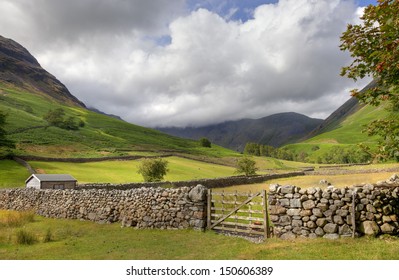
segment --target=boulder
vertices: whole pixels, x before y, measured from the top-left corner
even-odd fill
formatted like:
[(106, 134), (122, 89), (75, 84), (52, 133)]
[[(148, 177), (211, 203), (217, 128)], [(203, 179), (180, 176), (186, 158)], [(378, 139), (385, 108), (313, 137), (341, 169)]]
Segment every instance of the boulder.
[(326, 224), (323, 228), (324, 232), (326, 232), (328, 234), (336, 233), (338, 229), (338, 225), (333, 223), (330, 223)]
[(372, 221), (365, 221), (361, 223), (359, 228), (360, 232), (366, 235), (373, 236), (375, 236), (379, 234), (380, 233), (380, 229), (376, 222)]
[(189, 193), (189, 199), (193, 202), (201, 202), (205, 200), (206, 196), (207, 190), (204, 186), (200, 185), (197, 185), (197, 186), (191, 189)]

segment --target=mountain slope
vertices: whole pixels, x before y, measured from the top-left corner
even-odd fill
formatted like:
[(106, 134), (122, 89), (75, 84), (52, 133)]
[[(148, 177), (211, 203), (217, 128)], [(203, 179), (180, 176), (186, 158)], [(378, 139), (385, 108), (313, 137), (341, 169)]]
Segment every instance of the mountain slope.
[[(339, 147), (344, 150), (349, 154), (355, 151), (360, 151), (358, 144), (363, 144), (373, 149), (376, 145), (378, 138), (377, 136), (368, 136), (368, 134), (363, 132), (369, 123), (375, 120), (384, 118), (393, 113), (386, 109), (386, 103), (376, 107), (359, 103), (358, 99), (351, 98), (334, 112), (319, 126), (313, 131), (302, 141), (295, 144), (291, 144), (284, 147), (295, 154), (304, 153), (308, 154), (308, 161), (313, 162), (324, 162), (327, 154), (331, 155), (333, 150)], [(361, 91), (363, 91), (375, 84), (372, 82)]]
[(300, 114), (289, 112), (291, 113), (282, 113), (273, 115), (259, 119), (244, 119), (237, 121), (230, 121), (214, 125), (195, 128), (191, 127), (185, 128), (157, 128), (160, 130), (169, 134), (190, 139), (198, 139), (202, 137), (206, 137), (213, 143), (238, 151), (243, 151), (246, 143), (251, 142), (278, 147), (288, 143), (292, 143), (306, 135), (323, 121), (319, 119), (313, 119)]
[[(336, 110), (308, 135), (307, 135), (305, 139), (308, 139), (323, 133), (339, 128), (342, 122), (347, 118), (354, 114), (365, 106), (365, 104), (361, 104), (355, 97), (352, 97), (342, 105)], [(370, 88), (375, 86), (375, 81), (372, 81), (365, 87), (360, 91), (360, 94), (366, 90)]]
[[(155, 130), (137, 126), (115, 118), (88, 110), (85, 105), (70, 93), (66, 87), (53, 76), (43, 69), (34, 57), (25, 48), (13, 41), (0, 36), (0, 111), (7, 113), (7, 123), (5, 128), (9, 138), (15, 141), (17, 145), (16, 154), (45, 156), (50, 157), (93, 157), (118, 156), (144, 154), (156, 155), (164, 153), (177, 153), (194, 154), (215, 156), (236, 153), (216, 146), (211, 149), (200, 148), (197, 142), (168, 135)], [(60, 109), (64, 110), (66, 119), (71, 117), (85, 125), (76, 130), (68, 130), (50, 125), (43, 117), (51, 109)]]
[(10, 39), (5, 38), (0, 35), (0, 80), (3, 84), (15, 86), (27, 90), (48, 95), (52, 98), (65, 103), (81, 107), (85, 107), (85, 105), (70, 93), (68, 89), (56, 78), (41, 67), (37, 60), (21, 45)]

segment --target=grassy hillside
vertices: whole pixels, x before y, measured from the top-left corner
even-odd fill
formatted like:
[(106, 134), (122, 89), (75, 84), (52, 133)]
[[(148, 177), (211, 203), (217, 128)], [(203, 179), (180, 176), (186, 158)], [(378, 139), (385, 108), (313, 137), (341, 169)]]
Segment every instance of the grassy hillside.
[(339, 122), (334, 123), (329, 126), (326, 132), (317, 135), (300, 143), (284, 146), (288, 149), (297, 154), (303, 152), (308, 154), (308, 162), (317, 162), (327, 154), (335, 147), (340, 147), (344, 149), (349, 149), (352, 147), (356, 147), (361, 143), (374, 148), (377, 142), (377, 138), (368, 136), (367, 133), (362, 132), (371, 121), (386, 117), (389, 113), (384, 106), (375, 107), (368, 105), (366, 105), (355, 112), (344, 118)]
[[(64, 105), (46, 96), (0, 85), (0, 109), (7, 114), (7, 124), (6, 129), (10, 138), (17, 143), (16, 153), (54, 157), (96, 157), (150, 153), (180, 152), (197, 155), (204, 155), (213, 157), (224, 156), (233, 156), (238, 154), (215, 145), (211, 148), (201, 148), (196, 141), (187, 140), (167, 135), (158, 131), (135, 125), (79, 107)], [(63, 108), (67, 117), (73, 117), (77, 120), (84, 120), (85, 126), (76, 131), (63, 129), (49, 125), (42, 117), (51, 109)]]

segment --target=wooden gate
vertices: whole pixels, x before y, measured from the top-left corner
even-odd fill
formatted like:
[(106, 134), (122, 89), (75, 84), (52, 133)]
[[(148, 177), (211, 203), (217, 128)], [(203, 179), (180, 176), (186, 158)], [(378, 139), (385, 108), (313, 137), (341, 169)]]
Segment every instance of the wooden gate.
[(263, 235), (265, 239), (270, 237), (270, 229), (268, 216), (267, 199), (267, 194), (265, 190), (257, 193), (237, 193), (239, 192), (230, 193), (222, 191), (220, 192), (216, 192), (211, 189), (208, 190), (207, 215), (207, 228), (209, 229), (238, 234), (243, 234), (251, 236), (258, 235)]

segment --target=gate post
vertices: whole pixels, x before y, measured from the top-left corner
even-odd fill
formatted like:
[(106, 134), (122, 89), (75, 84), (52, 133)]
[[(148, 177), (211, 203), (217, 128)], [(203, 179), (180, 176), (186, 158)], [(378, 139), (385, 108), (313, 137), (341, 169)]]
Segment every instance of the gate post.
[(263, 200), (264, 226), (264, 235), (265, 239), (270, 238), (270, 228), (269, 219), (268, 202), (267, 194), (266, 190), (263, 190), (262, 192)]
[(207, 194), (207, 229), (211, 229), (211, 216), (212, 210), (211, 212), (212, 202), (212, 190), (210, 189), (208, 189)]

